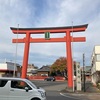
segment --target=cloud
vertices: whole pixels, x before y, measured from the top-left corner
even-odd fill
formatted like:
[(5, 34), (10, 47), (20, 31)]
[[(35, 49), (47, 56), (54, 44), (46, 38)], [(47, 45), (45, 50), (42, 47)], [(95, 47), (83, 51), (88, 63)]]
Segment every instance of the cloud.
[[(73, 20), (73, 25), (76, 25), (89, 24), (87, 29), (85, 32), (73, 33), (73, 37), (80, 36), (86, 37), (86, 42), (82, 43), (73, 43), (73, 53), (74, 59), (81, 62), (82, 64), (82, 54), (85, 53), (86, 57), (86, 64), (90, 64), (90, 61), (92, 52), (94, 45), (99, 45), (100, 41), (99, 36), (100, 38), (99, 32), (100, 34), (100, 27), (99, 29), (100, 23), (100, 11), (99, 13), (100, 1), (98, 0), (93, 1), (95, 2), (91, 2), (91, 0), (82, 0), (84, 1), (76, 0), (78, 1), (72, 0), (58, 0), (54, 1), (48, 0), (40, 0), (40, 2), (37, 2), (37, 0), (0, 0), (0, 13), (0, 24), (0, 54), (7, 54), (7, 58), (9, 54), (10, 54), (14, 55), (8, 58), (11, 59), (15, 59), (11, 57), (14, 57), (16, 50), (16, 44), (14, 44), (12, 43), (12, 39), (17, 37), (10, 29), (10, 27), (18, 27), (18, 23), (19, 25), (19, 27), (51, 27), (68, 26), (72, 26), (72, 22)], [(66, 56), (66, 44), (64, 43), (31, 43), (30, 47), (30, 51), (29, 62), (33, 62), (40, 66), (43, 66), (41, 65), (50, 63), (49, 64), (55, 60), (55, 58), (62, 56)], [(23, 59), (24, 46), (24, 42), (23, 44), (18, 43), (17, 51), (18, 59)], [(56, 34), (56, 37), (61, 37), (65, 36), (65, 34)], [(19, 38), (22, 38), (26, 36), (24, 35), (18, 35), (18, 39)], [(33, 39), (35, 37), (40, 37), (40, 35), (38, 36), (36, 35), (32, 35)], [(53, 35), (50, 37), (55, 37), (55, 35)], [(44, 37), (44, 35), (41, 35), (41, 37)], [(44, 56), (42, 59), (41, 56)], [(53, 58), (54, 59), (49, 59), (49, 58)], [(41, 60), (39, 59), (40, 57), (41, 59)], [(37, 57), (35, 56), (38, 55)], [(48, 58), (48, 62), (47, 60)], [(45, 61), (46, 59), (46, 63)]]

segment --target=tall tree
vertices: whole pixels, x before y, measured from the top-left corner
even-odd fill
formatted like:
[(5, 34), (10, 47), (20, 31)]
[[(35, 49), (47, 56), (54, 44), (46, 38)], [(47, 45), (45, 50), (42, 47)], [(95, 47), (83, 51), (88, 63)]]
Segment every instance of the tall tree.
[(59, 74), (63, 76), (64, 76), (64, 73), (68, 71), (66, 71), (67, 67), (66, 69), (67, 64), (66, 61), (67, 63), (66, 58), (67, 57), (61, 57), (57, 59), (51, 66), (51, 73), (56, 74), (56, 75)]

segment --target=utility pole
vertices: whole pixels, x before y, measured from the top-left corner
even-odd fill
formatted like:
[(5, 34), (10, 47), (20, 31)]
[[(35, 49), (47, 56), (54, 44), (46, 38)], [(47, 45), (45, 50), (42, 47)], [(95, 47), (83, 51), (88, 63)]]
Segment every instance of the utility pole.
[(83, 52), (83, 90), (85, 93), (85, 68), (84, 70), (85, 64), (85, 54)]
[(17, 37), (16, 46), (15, 59), (14, 66), (13, 77), (17, 76), (16, 75), (16, 70), (17, 64), (16, 63), (17, 57), (17, 53), (18, 41), (18, 35), (19, 25), (18, 23), (17, 33)]

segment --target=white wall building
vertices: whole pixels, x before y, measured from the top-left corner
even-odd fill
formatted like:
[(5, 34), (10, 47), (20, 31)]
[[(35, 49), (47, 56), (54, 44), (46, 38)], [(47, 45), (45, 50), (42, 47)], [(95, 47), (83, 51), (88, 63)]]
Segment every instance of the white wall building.
[(17, 69), (17, 68), (14, 63), (10, 62), (3, 62), (5, 63), (0, 63), (0, 77), (5, 76), (13, 76), (13, 72), (15, 71), (16, 73)]
[(36, 74), (36, 73), (38, 69), (39, 68), (33, 65), (35, 64), (28, 64), (27, 71), (27, 75), (30, 76), (34, 74), (35, 76)]
[(97, 82), (100, 81), (100, 46), (95, 46), (93, 51), (92, 58), (92, 70), (91, 68), (92, 80), (93, 84), (96, 85)]

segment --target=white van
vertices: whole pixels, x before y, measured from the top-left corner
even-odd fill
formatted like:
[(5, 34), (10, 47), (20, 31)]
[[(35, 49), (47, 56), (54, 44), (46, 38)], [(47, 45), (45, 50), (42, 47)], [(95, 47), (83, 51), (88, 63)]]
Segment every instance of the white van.
[(41, 88), (37, 88), (32, 82), (26, 79), (18, 78), (10, 78), (6, 77), (8, 78), (2, 77), (0, 79), (0, 100), (46, 100), (46, 94), (45, 90)]

